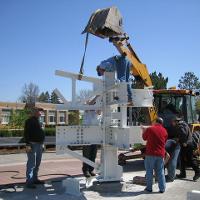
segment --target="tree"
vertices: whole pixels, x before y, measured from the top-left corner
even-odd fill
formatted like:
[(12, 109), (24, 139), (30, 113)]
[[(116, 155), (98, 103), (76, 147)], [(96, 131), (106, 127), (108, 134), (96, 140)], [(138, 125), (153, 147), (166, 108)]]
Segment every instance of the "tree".
[(193, 72), (187, 72), (184, 74), (185, 75), (180, 78), (182, 79), (179, 79), (179, 83), (178, 86), (180, 89), (184, 89), (193, 90), (198, 89), (200, 88), (200, 84), (199, 79)]
[(79, 125), (80, 123), (80, 114), (78, 110), (73, 110), (75, 111), (71, 110), (68, 115), (68, 124), (71, 125)]
[(79, 95), (77, 95), (77, 98), (76, 96), (78, 102), (83, 102), (87, 100), (87, 99), (91, 97), (92, 94), (92, 90), (83, 89), (79, 91)]
[(27, 103), (35, 103), (37, 101), (39, 94), (39, 87), (33, 83), (31, 82), (32, 83), (26, 84), (24, 85), (22, 90), (22, 94), (20, 98), (21, 101)]
[(50, 101), (50, 96), (48, 91), (46, 91), (45, 94), (45, 102), (49, 103)]
[(23, 128), (25, 123), (25, 121), (28, 117), (28, 110), (26, 109), (22, 110), (17, 110), (16, 112), (16, 110), (11, 113), (10, 122), (9, 120), (9, 125), (14, 128)]
[(50, 96), (47, 90), (44, 94), (44, 92), (41, 93), (38, 99), (39, 102), (44, 102), (48, 103), (50, 100)]
[(51, 94), (50, 101), (51, 103), (56, 104), (60, 104), (61, 103), (59, 98), (55, 92), (53, 91)]
[(156, 71), (154, 71), (154, 72), (150, 74), (150, 75), (152, 82), (152, 83), (154, 87), (154, 89), (165, 89), (167, 88), (168, 78), (168, 77), (166, 78), (162, 75), (163, 74), (159, 72), (157, 75)]
[(40, 102), (45, 102), (46, 98), (45, 97), (45, 93), (43, 92), (39, 95), (38, 100)]

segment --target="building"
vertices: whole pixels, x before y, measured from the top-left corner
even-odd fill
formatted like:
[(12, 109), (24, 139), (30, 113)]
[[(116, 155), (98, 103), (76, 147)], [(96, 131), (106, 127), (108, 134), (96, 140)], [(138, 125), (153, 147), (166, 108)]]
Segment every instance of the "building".
[[(41, 116), (41, 121), (44, 122), (45, 126), (48, 125), (64, 125), (68, 124), (68, 111), (66, 110), (56, 110), (56, 104), (49, 103), (45, 103), (37, 102), (35, 105), (36, 107), (43, 108), (44, 112), (43, 113)], [(13, 111), (23, 110), (25, 106), (25, 103), (21, 103), (15, 102), (17, 103), (9, 102), (0, 102), (0, 123), (1, 125), (5, 125), (9, 124), (10, 118)]]

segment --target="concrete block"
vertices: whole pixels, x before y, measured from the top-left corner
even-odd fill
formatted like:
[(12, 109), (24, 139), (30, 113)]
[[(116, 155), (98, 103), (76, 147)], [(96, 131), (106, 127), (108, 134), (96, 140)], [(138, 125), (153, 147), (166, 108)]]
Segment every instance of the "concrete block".
[(187, 200), (200, 200), (200, 191), (197, 190), (193, 190), (187, 193)]
[(65, 189), (65, 193), (68, 194), (77, 196), (81, 196), (80, 187), (79, 181), (77, 179), (73, 178), (68, 178), (64, 180), (63, 179), (62, 184)]

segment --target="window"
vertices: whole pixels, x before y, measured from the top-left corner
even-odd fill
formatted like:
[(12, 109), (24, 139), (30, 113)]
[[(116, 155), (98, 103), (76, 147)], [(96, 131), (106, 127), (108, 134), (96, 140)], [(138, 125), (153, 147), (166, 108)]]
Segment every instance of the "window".
[(44, 124), (45, 124), (45, 115), (43, 114), (41, 114), (40, 118), (40, 122)]
[(59, 112), (59, 123), (61, 124), (65, 124), (65, 112)]
[(9, 124), (10, 120), (11, 112), (10, 110), (2, 110), (2, 120), (1, 124), (6, 124), (4, 125)]
[(56, 120), (56, 115), (55, 111), (49, 111), (49, 116), (48, 114), (49, 121), (48, 119), (49, 123), (50, 124), (55, 124)]
[(188, 123), (194, 123), (196, 122), (198, 118), (197, 117), (195, 103), (195, 96), (188, 96), (190, 95), (186, 96), (187, 106), (187, 119)]

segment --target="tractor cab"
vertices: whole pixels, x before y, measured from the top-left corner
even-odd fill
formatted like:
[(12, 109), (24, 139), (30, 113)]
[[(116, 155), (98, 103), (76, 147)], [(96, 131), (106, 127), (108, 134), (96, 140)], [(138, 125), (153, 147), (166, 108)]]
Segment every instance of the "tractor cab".
[(160, 90), (154, 90), (154, 100), (158, 115), (162, 117), (164, 120), (164, 126), (168, 128), (170, 126), (171, 120), (174, 117), (172, 116), (176, 116), (180, 117), (190, 125), (193, 131), (194, 127), (200, 126), (198, 121), (198, 117), (196, 112), (195, 103), (196, 94), (189, 90), (185, 90), (167, 89), (162, 89)]

